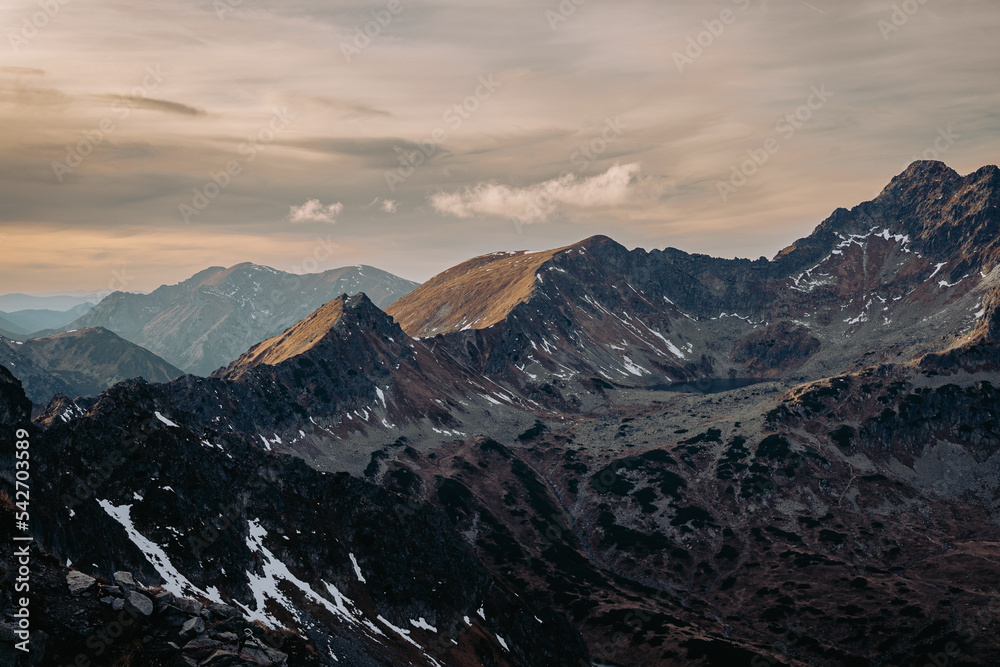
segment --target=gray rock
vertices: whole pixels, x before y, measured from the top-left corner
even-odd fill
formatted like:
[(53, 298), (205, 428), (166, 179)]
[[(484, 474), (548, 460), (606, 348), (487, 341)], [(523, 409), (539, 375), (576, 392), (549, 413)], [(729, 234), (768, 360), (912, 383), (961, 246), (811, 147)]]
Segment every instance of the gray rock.
[(189, 619), (189, 615), (176, 608), (171, 605), (167, 605), (160, 610), (162, 619), (169, 625), (173, 627), (180, 627)]
[(71, 594), (76, 595), (81, 594), (92, 587), (96, 583), (96, 579), (78, 571), (72, 571), (67, 574), (67, 581)]
[(124, 571), (119, 571), (114, 573), (113, 578), (116, 584), (126, 590), (134, 590), (137, 586), (136, 582), (131, 573)]
[(100, 597), (100, 602), (107, 605), (112, 605), (115, 601), (117, 599), (111, 596), (106, 596), (101, 598)]
[(110, 595), (120, 596), (123, 595), (122, 589), (118, 586), (112, 586), (102, 586), (102, 591)]
[(214, 638), (224, 642), (231, 643), (235, 643), (239, 640), (238, 635), (232, 632), (220, 632), (213, 635)]
[(168, 591), (163, 591), (156, 594), (153, 599), (158, 609), (162, 609), (169, 605), (173, 605), (176, 598), (173, 594)]
[(235, 608), (226, 604), (214, 603), (207, 608), (214, 615), (221, 618), (230, 619), (241, 616), (241, 613)]
[(113, 611), (119, 611), (123, 609), (125, 604), (125, 600), (121, 598), (113, 598), (111, 603)]
[(195, 600), (187, 598), (177, 597), (172, 603), (173, 606), (190, 615), (195, 616), (200, 615), (203, 609), (203, 605)]
[(222, 643), (204, 636), (202, 637), (197, 637), (188, 642), (181, 648), (186, 651), (222, 648)]
[(204, 633), (205, 629), (205, 625), (204, 620), (200, 617), (196, 617), (187, 621), (182, 627), (180, 633), (182, 636), (197, 635)]
[(142, 615), (147, 617), (152, 615), (153, 611), (153, 603), (151, 599), (145, 595), (137, 591), (129, 591), (126, 596), (126, 600), (130, 608)]
[(210, 658), (218, 651), (225, 648), (225, 645), (204, 635), (200, 635), (185, 644), (182, 648), (183, 653), (185, 657), (191, 657), (199, 661), (197, 664), (208, 663)]
[(241, 653), (241, 657), (245, 657), (256, 661), (256, 664), (266, 667), (275, 667), (287, 664), (287, 655), (279, 651), (270, 648), (254, 647), (255, 648), (245, 647), (245, 653)]

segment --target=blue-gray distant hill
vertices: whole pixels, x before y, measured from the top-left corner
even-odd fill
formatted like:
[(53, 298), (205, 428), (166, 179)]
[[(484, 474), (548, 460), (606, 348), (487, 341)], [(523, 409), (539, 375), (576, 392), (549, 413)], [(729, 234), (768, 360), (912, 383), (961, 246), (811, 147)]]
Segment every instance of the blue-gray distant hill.
[(0, 312), (0, 328), (14, 334), (25, 335), (58, 329), (71, 323), (86, 314), (95, 304), (87, 302), (66, 310), (40, 309), (27, 309), (10, 312)]
[(85, 315), (63, 328), (104, 327), (124, 338), (151, 351), (186, 372), (204, 376), (230, 363), (254, 345), (287, 329), (326, 303), (345, 293), (352, 295), (363, 292), (380, 308), (385, 308), (415, 288), (418, 284), (370, 266), (350, 266), (313, 274), (296, 275), (249, 263), (243, 263), (229, 268), (211, 267), (176, 285), (165, 285), (148, 294), (116, 292), (110, 295)]
[(70, 398), (95, 395), (124, 380), (138, 378), (153, 382), (166, 382), (180, 376), (182, 372), (153, 353), (123, 339), (108, 330), (99, 327), (81, 329), (20, 341), (0, 337), (0, 363), (22, 382), (26, 395), (36, 407), (45, 407), (55, 395), (62, 394)]

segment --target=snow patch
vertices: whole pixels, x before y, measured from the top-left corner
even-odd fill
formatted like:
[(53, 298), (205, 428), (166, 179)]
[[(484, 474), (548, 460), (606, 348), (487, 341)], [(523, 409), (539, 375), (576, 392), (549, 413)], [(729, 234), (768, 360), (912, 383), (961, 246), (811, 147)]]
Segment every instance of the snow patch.
[(421, 617), (417, 620), (409, 619), (410, 624), (419, 629), (431, 631), (436, 633), (439, 631), (434, 627), (427, 623), (423, 617)]
[(382, 616), (378, 615), (377, 620), (395, 632), (406, 641), (416, 647), (421, 648), (414, 640), (410, 638), (408, 629), (407, 631), (394, 625)]
[(351, 562), (355, 572), (358, 581), (362, 583), (366, 583), (366, 580), (363, 575), (359, 565), (353, 553), (349, 553), (349, 558)]
[(173, 566), (168, 556), (161, 546), (153, 542), (141, 534), (135, 527), (130, 517), (132, 505), (115, 506), (110, 501), (98, 499), (98, 504), (114, 519), (124, 528), (129, 538), (144, 555), (165, 582), (162, 588), (178, 596), (185, 597), (190, 596), (194, 593), (219, 603), (224, 602), (216, 589), (211, 589), (204, 591), (193, 584)]
[(164, 416), (157, 410), (155, 413), (156, 418), (166, 425), (170, 427), (179, 428), (177, 424), (172, 421)]

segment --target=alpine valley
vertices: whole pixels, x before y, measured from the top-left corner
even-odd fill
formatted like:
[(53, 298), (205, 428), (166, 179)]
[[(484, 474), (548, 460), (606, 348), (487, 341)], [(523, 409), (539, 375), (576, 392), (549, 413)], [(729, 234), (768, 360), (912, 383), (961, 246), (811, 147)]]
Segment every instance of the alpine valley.
[[(940, 162), (915, 162), (870, 202), (839, 210), (771, 260), (720, 259), (676, 250), (630, 250), (602, 235), (543, 252), (501, 252), (471, 259), (417, 286), (364, 266), (374, 284), (317, 300), (339, 273), (272, 290), (282, 277), (254, 264), (211, 270), (148, 295), (113, 294), (58, 334), (0, 346), (0, 438), (30, 443), (30, 449), (3, 448), (0, 540), (11, 545), (17, 512), (15, 452), (31, 451), (31, 656), (39, 665), (298, 665), (512, 667), (694, 665), (1000, 665), (1000, 168), (989, 166), (963, 177)], [(0, 664), (19, 664), (17, 557), (4, 549)], [(125, 372), (91, 350), (112, 335), (130, 350)]]

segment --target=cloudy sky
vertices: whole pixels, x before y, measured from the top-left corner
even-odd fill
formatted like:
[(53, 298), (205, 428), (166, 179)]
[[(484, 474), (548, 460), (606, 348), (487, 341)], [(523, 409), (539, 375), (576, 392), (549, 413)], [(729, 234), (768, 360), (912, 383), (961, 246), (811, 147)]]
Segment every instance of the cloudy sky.
[(870, 199), (916, 156), (939, 157), (963, 174), (1000, 160), (1000, 9), (995, 0), (618, 0), (348, 0), (39, 0), (9, 0), (0, 7), (0, 292), (117, 288), (146, 290), (182, 279), (207, 266), (252, 261), (287, 270), (368, 263), (418, 281), (473, 255), (504, 249), (555, 247), (602, 232), (631, 247), (667, 247), (731, 257), (771, 256), (838, 208)]

